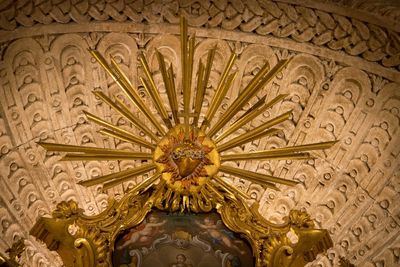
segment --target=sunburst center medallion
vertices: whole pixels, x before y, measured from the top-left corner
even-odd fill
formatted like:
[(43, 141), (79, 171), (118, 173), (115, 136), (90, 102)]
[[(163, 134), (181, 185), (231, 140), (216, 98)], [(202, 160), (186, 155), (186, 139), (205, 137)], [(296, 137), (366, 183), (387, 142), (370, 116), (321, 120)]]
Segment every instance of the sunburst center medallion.
[[(159, 172), (162, 173), (162, 177), (171, 188), (175, 191), (185, 194), (198, 192), (210, 178), (217, 173), (220, 165), (220, 156), (213, 141), (207, 137), (203, 131), (196, 127), (187, 129), (184, 125), (180, 124), (170, 129), (166, 135), (158, 144), (153, 155), (153, 159)], [(188, 131), (187, 135), (184, 131)]]

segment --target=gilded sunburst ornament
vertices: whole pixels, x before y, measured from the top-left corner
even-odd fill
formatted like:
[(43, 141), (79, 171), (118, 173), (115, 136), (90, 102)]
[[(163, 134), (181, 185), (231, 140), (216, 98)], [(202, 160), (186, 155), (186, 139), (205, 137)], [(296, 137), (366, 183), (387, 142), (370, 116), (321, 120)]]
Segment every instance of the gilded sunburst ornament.
[[(297, 185), (296, 181), (236, 168), (223, 163), (232, 161), (287, 159), (296, 160), (311, 159), (310, 150), (320, 150), (330, 148), (336, 142), (317, 143), (244, 153), (231, 154), (225, 152), (255, 140), (278, 133), (279, 129), (273, 127), (291, 118), (290, 110), (246, 132), (226, 141), (228, 137), (288, 96), (282, 94), (267, 102), (266, 95), (260, 98), (256, 104), (244, 111), (238, 119), (234, 118), (264, 86), (286, 67), (290, 59), (282, 60), (272, 67), (268, 63), (264, 65), (219, 118), (213, 123), (214, 117), (229, 89), (231, 89), (237, 73), (232, 70), (237, 56), (233, 52), (222, 73), (211, 102), (205, 114), (201, 114), (204, 98), (209, 81), (212, 66), (217, 46), (209, 50), (205, 64), (200, 59), (195, 79), (197, 84), (192, 85), (195, 43), (195, 36), (189, 38), (186, 19), (182, 17), (180, 26), (181, 32), (181, 56), (182, 82), (176, 82), (173, 65), (167, 66), (163, 55), (157, 50), (156, 54), (168, 98), (168, 110), (163, 102), (144, 54), (138, 56), (146, 77), (140, 77), (141, 83), (152, 100), (160, 119), (155, 115), (143, 101), (138, 92), (112, 57), (109, 63), (97, 50), (90, 50), (91, 54), (119, 86), (127, 98), (142, 114), (146, 119), (139, 118), (125, 103), (115, 96), (107, 96), (103, 91), (94, 91), (96, 96), (145, 134), (147, 138), (140, 137), (93, 114), (85, 112), (88, 119), (101, 127), (99, 133), (138, 145), (152, 152), (140, 152), (128, 150), (110, 149), (47, 143), (39, 144), (49, 151), (56, 151), (66, 153), (62, 160), (140, 160), (150, 162), (137, 167), (79, 182), (83, 186), (91, 186), (101, 184), (105, 190), (147, 173), (154, 173), (151, 177), (135, 186), (132, 190), (143, 191), (155, 185), (152, 197), (158, 196), (160, 205), (171, 210), (185, 210), (202, 211), (211, 210), (207, 199), (212, 195), (222, 197), (221, 190), (240, 198), (250, 198), (246, 193), (232, 186), (219, 177), (219, 173), (224, 173), (245, 179), (276, 190), (276, 183), (290, 186)], [(183, 105), (178, 104), (176, 84), (182, 85)]]

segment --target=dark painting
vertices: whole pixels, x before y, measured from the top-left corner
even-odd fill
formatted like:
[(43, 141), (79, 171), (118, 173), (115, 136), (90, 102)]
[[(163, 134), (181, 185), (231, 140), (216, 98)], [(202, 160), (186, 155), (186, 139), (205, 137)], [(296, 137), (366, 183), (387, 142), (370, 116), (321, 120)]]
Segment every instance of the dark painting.
[(237, 234), (225, 227), (217, 213), (205, 214), (169, 214), (162, 212), (151, 212), (141, 224), (126, 231), (119, 235), (115, 244), (115, 250), (113, 254), (113, 267), (160, 267), (245, 267), (254, 266), (254, 262), (251, 249), (248, 243)]

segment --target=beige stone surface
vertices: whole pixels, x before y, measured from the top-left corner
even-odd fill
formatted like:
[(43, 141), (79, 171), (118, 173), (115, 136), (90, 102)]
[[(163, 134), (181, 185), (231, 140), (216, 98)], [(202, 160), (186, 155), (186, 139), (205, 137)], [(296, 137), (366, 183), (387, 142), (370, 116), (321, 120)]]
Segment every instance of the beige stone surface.
[(119, 125), (128, 124), (91, 94), (92, 89), (101, 90), (107, 94), (121, 94), (116, 85), (90, 56), (86, 49), (96, 49), (108, 57), (113, 56), (138, 88), (144, 100), (155, 111), (150, 99), (141, 86), (137, 76), (142, 73), (137, 58), (139, 52), (145, 52), (163, 98), (167, 99), (155, 55), (155, 47), (175, 66), (176, 80), (180, 81), (179, 14), (187, 15), (190, 28), (188, 33), (196, 33), (197, 39), (195, 62), (206, 57), (209, 48), (218, 47), (203, 110), (207, 108), (231, 50), (239, 56), (235, 68), (239, 74), (234, 86), (225, 99), (217, 116), (233, 101), (266, 60), (272, 67), (280, 59), (294, 57), (287, 69), (260, 92), (258, 98), (267, 95), (268, 100), (281, 93), (290, 94), (283, 103), (267, 111), (254, 122), (243, 128), (242, 132), (292, 108), (294, 114), (290, 122), (281, 125), (282, 134), (245, 145), (237, 151), (249, 151), (323, 141), (340, 140), (331, 150), (315, 154), (319, 159), (304, 161), (265, 161), (241, 162), (238, 167), (300, 181), (295, 188), (280, 186), (281, 192), (265, 190), (260, 186), (243, 180), (225, 177), (260, 203), (260, 212), (269, 219), (278, 221), (294, 208), (307, 210), (321, 228), (329, 229), (335, 246), (309, 266), (338, 266), (339, 256), (344, 256), (357, 266), (376, 267), (394, 267), (400, 265), (400, 133), (400, 26), (398, 1), (291, 0), (141, 1), (130, 0), (100, 1), (28, 1), (8, 1), (0, 2), (0, 251), (5, 251), (18, 236), (26, 238), (27, 249), (21, 258), (25, 266), (62, 266), (60, 259), (27, 233), (39, 216), (50, 214), (58, 201), (75, 199), (88, 214), (96, 214), (105, 208), (108, 196), (120, 196), (125, 190), (146, 177), (142, 177), (104, 193), (99, 187), (89, 189), (79, 186), (76, 182), (140, 164), (135, 161), (74, 163), (59, 162), (60, 156), (54, 153), (47, 153), (35, 143), (39, 141), (139, 150), (143, 148), (100, 136), (83, 115), (83, 110), (100, 115)]

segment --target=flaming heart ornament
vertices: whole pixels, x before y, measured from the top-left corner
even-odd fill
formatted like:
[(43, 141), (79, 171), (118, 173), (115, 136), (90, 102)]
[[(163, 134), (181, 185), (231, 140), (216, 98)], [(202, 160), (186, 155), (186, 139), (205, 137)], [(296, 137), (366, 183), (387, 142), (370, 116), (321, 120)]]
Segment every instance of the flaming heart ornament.
[(170, 187), (179, 192), (185, 194), (191, 192), (197, 192), (205, 183), (210, 178), (217, 173), (220, 165), (220, 157), (215, 148), (215, 144), (207, 137), (204, 132), (197, 128), (190, 128), (189, 134), (185, 135), (185, 127), (182, 125), (178, 125), (172, 128), (158, 144), (154, 154), (154, 162), (156, 163), (158, 170), (162, 173), (162, 177)]

